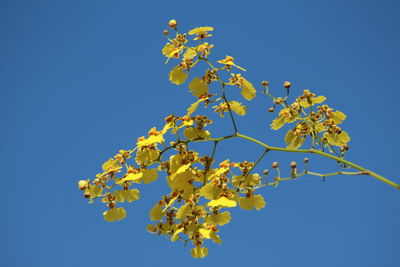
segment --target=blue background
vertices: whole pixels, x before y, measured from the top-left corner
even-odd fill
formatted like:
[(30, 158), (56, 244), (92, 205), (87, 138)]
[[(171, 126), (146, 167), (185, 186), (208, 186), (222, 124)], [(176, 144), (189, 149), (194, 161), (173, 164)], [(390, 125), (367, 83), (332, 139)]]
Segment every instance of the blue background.
[[(199, 26), (215, 26), (214, 37), (209, 41), (216, 45), (212, 59), (218, 60), (227, 55), (234, 56), (239, 65), (248, 69), (246, 76), (260, 90), (259, 81), (270, 80), (272, 91), (279, 95), (284, 80), (292, 81), (294, 96), (306, 88), (328, 97), (328, 104), (346, 113), (349, 117), (342, 126), (352, 137), (347, 158), (399, 183), (399, 119), (398, 110), (400, 66), (399, 9), (398, 1), (145, 1), (2, 1), (0, 5), (0, 103), (1, 137), (0, 158), (2, 167), (0, 265), (5, 267), (24, 266), (245, 266), (398, 266), (400, 227), (400, 191), (367, 176), (338, 176), (330, 178), (324, 183), (317, 177), (307, 177), (263, 191), (268, 206), (258, 213), (234, 209), (232, 223), (220, 228), (224, 245), (209, 244), (209, 256), (202, 260), (191, 259), (189, 249), (161, 237), (156, 238), (144, 229), (149, 222), (147, 212), (167, 189), (162, 178), (156, 182), (141, 188), (141, 201), (126, 205), (128, 218), (118, 223), (107, 223), (102, 219), (103, 204), (88, 205), (77, 187), (77, 180), (93, 177), (100, 169), (102, 163), (119, 150), (134, 147), (137, 137), (145, 135), (152, 126), (162, 127), (164, 117), (172, 113), (181, 114), (194, 99), (188, 92), (186, 85), (179, 87), (168, 82), (168, 73), (175, 63), (165, 66), (160, 50), (166, 42), (162, 33), (169, 19), (175, 18), (183, 31)], [(284, 130), (278, 134), (267, 128), (274, 115), (265, 112), (271, 102), (260, 94), (249, 107), (249, 117), (237, 119), (239, 130), (274, 145), (283, 145)], [(256, 160), (262, 149), (250, 143), (228, 140), (217, 153), (217, 159)], [(278, 160), (287, 175), (291, 160), (301, 161), (302, 156), (275, 152), (269, 154), (257, 170), (268, 169), (272, 161)], [(310, 169), (316, 171), (335, 171), (335, 164), (328, 160), (311, 158)], [(217, 124), (214, 137), (230, 131), (227, 118)], [(239, 94), (232, 88), (228, 95), (234, 98)], [(204, 151), (211, 151), (211, 145), (205, 145)]]

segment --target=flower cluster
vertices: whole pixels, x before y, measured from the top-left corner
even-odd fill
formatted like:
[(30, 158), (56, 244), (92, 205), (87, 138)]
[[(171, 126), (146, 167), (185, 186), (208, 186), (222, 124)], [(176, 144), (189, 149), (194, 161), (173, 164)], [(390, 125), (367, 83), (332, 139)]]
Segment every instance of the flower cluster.
[[(330, 152), (335, 152), (334, 146), (338, 146), (342, 152), (348, 149), (347, 143), (350, 141), (349, 135), (338, 126), (345, 120), (346, 116), (343, 112), (331, 108), (327, 105), (317, 105), (323, 103), (327, 98), (323, 96), (318, 96), (306, 89), (295, 101), (289, 105), (286, 98), (279, 97), (277, 98), (273, 97), (274, 104), (282, 107), (278, 114), (278, 117), (274, 119), (270, 125), (272, 129), (277, 130), (281, 128), (286, 124), (295, 123), (295, 126), (286, 133), (285, 140), (288, 149), (297, 149), (303, 145), (308, 135), (312, 141), (312, 148), (318, 145), (323, 149), (327, 148)], [(290, 83), (285, 82), (284, 87), (289, 91)]]
[[(80, 180), (77, 185), (91, 204), (99, 197), (107, 207), (103, 214), (104, 220), (112, 222), (124, 219), (128, 214), (123, 206), (125, 202), (133, 202), (140, 198), (139, 186), (156, 181), (162, 173), (170, 190), (150, 209), (149, 216), (152, 223), (147, 226), (147, 230), (151, 233), (165, 236), (174, 242), (181, 241), (191, 245), (191, 255), (195, 258), (202, 258), (208, 255), (207, 239), (221, 245), (220, 229), (231, 221), (231, 209), (237, 207), (247, 210), (262, 210), (266, 205), (264, 198), (257, 190), (267, 186), (276, 186), (282, 181), (295, 179), (307, 174), (324, 178), (339, 174), (355, 175), (372, 173), (343, 159), (348, 148), (349, 136), (340, 126), (346, 118), (345, 114), (324, 104), (326, 97), (317, 95), (306, 90), (291, 103), (287, 101), (293, 84), (287, 81), (282, 83), (287, 95), (283, 97), (273, 97), (269, 91), (269, 81), (262, 82), (263, 93), (272, 98), (273, 104), (267, 111), (272, 112), (279, 108), (277, 116), (269, 126), (274, 130), (278, 130), (287, 125), (291, 125), (285, 136), (286, 148), (273, 147), (239, 132), (235, 120), (235, 115), (246, 116), (247, 106), (242, 104), (243, 100), (249, 101), (256, 97), (257, 92), (253, 84), (242, 75), (245, 69), (237, 65), (233, 56), (228, 56), (215, 62), (219, 64), (216, 68), (210, 58), (214, 45), (208, 42), (214, 27), (197, 27), (185, 33), (178, 32), (178, 24), (174, 19), (168, 23), (170, 30), (163, 31), (168, 41), (161, 51), (168, 61), (179, 61), (169, 72), (169, 79), (173, 84), (180, 85), (185, 83), (194, 68), (201, 68), (200, 75), (193, 77), (187, 85), (188, 91), (194, 96), (195, 100), (180, 117), (172, 114), (165, 118), (165, 124), (161, 130), (152, 127), (146, 136), (139, 137), (134, 148), (130, 150), (121, 150), (102, 165), (102, 171), (94, 179)], [(263, 175), (256, 174), (255, 169), (269, 150), (315, 153), (334, 159), (339, 163), (348, 164), (361, 172), (351, 172), (341, 171), (324, 174), (308, 171), (307, 166), (309, 159), (304, 159), (305, 169), (300, 173), (296, 162), (290, 162), (290, 176), (282, 178), (278, 162), (273, 162), (272, 167), (276, 174), (272, 182), (268, 182), (268, 170), (264, 170)], [(231, 138), (241, 138), (259, 144), (265, 149), (261, 156), (255, 161), (234, 162), (227, 159), (217, 164), (214, 156), (218, 143)], [(234, 133), (218, 138), (213, 137), (208, 127), (213, 121), (205, 115), (198, 114), (202, 106), (206, 109), (210, 106), (222, 117), (231, 118)], [(213, 143), (213, 151), (208, 155), (202, 155), (190, 146), (195, 142), (206, 142)], [(239, 90), (241, 94), (240, 101), (228, 99), (229, 90)], [(311, 149), (298, 149), (305, 145), (306, 138), (311, 141)], [(334, 148), (340, 147), (340, 155)]]

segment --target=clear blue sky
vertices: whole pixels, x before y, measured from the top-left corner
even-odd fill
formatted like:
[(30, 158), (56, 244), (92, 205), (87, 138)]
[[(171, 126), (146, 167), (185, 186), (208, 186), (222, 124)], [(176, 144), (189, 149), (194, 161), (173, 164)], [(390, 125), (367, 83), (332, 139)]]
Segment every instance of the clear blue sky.
[[(192, 259), (188, 249), (161, 237), (157, 238), (147, 232), (148, 211), (166, 190), (163, 179), (142, 188), (142, 200), (126, 206), (129, 218), (117, 223), (107, 223), (102, 219), (103, 204), (88, 205), (76, 185), (79, 179), (92, 178), (100, 169), (102, 163), (119, 150), (133, 147), (137, 137), (145, 134), (153, 126), (161, 127), (163, 118), (171, 113), (182, 114), (193, 99), (185, 88), (168, 83), (168, 72), (174, 65), (166, 65), (160, 51), (165, 42), (162, 32), (170, 18), (175, 18), (184, 30), (199, 26), (214, 26), (215, 60), (228, 55), (234, 56), (238, 64), (248, 69), (246, 77), (256, 85), (263, 80), (269, 80), (276, 93), (285, 79), (291, 81), (295, 92), (307, 88), (329, 97), (327, 103), (348, 114), (348, 118), (343, 126), (352, 137), (348, 159), (367, 167), (399, 183), (399, 113), (398, 109), (400, 68), (399, 5), (397, 1), (224, 1), (20, 1), (2, 0), (0, 4), (0, 117), (2, 124), (0, 135), (0, 158), (2, 167), (0, 265), (5, 267), (122, 266), (305, 266), (309, 267), (348, 266), (399, 266), (400, 216), (400, 191), (367, 176), (333, 177), (324, 182), (313, 176), (263, 191), (268, 206), (260, 212), (233, 211), (232, 223), (221, 228), (222, 245), (209, 244), (209, 256), (202, 260)], [(273, 116), (266, 112), (269, 102), (260, 96), (249, 109), (249, 118), (238, 120), (238, 128), (273, 145), (283, 145), (282, 134), (277, 137), (267, 128)], [(224, 146), (216, 157), (234, 160), (255, 160), (261, 150), (255, 145), (231, 142)], [(270, 166), (272, 161), (277, 160), (283, 165), (302, 158), (297, 155), (271, 153), (263, 162), (258, 171)], [(317, 171), (334, 171), (335, 165), (325, 159), (312, 158), (311, 169)]]

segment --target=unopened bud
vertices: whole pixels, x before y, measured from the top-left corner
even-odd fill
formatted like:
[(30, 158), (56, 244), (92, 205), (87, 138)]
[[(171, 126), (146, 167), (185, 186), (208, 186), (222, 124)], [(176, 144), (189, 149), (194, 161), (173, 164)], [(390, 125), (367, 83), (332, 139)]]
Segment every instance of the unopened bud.
[(274, 103), (278, 105), (282, 103), (283, 101), (284, 103), (284, 99), (280, 97), (279, 97), (275, 99), (274, 98)]
[(88, 182), (84, 180), (80, 180), (78, 183), (78, 188), (83, 191), (88, 187)]
[(305, 157), (307, 158), (304, 158), (304, 163), (308, 163), (309, 162), (309, 158)]
[(168, 30), (164, 30), (163, 33), (164, 35), (168, 36), (169, 35), (169, 31)]
[(270, 113), (274, 112), (274, 108), (272, 107), (271, 106), (268, 110), (268, 112), (272, 112)]
[(291, 87), (291, 83), (287, 81), (285, 81), (283, 85), (286, 89), (289, 89)]
[(280, 167), (279, 166), (278, 162), (273, 162), (272, 164), (272, 168), (276, 169), (276, 168)]
[(296, 168), (297, 167), (297, 163), (294, 161), (293, 160), (290, 164), (291, 169), (292, 168)]
[(176, 20), (173, 19), (169, 21), (169, 26), (171, 29), (175, 29), (177, 27), (177, 23)]
[(269, 83), (268, 81), (262, 81), (262, 86), (266, 87), (270, 84)]
[(264, 175), (268, 175), (269, 171), (268, 169), (265, 169), (263, 172)]
[(84, 198), (90, 198), (91, 196), (91, 195), (90, 191), (88, 191), (84, 193)]

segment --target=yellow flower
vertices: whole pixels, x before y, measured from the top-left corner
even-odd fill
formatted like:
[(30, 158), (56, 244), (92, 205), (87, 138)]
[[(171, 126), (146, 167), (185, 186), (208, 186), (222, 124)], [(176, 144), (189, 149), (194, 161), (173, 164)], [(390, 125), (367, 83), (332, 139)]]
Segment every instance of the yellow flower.
[(337, 132), (331, 133), (325, 132), (323, 136), (327, 141), (330, 145), (341, 146), (347, 145), (347, 144), (351, 139), (347, 133), (348, 132), (342, 131), (338, 133), (335, 133)]
[(156, 203), (153, 207), (149, 213), (150, 219), (150, 220), (154, 221), (158, 221), (159, 220), (164, 216), (164, 212), (162, 210), (163, 206), (162, 203)]
[(208, 31), (212, 31), (215, 29), (212, 27), (198, 27), (193, 29), (188, 32), (189, 35), (197, 35), (194, 39), (194, 40), (203, 39), (207, 37), (211, 37), (212, 35), (207, 33)]
[(232, 179), (232, 184), (234, 187), (238, 187), (240, 186), (241, 188), (245, 187), (249, 187), (259, 185), (261, 182), (261, 177), (259, 174), (255, 173), (256, 174), (251, 174), (245, 175), (245, 177), (242, 176), (244, 175), (236, 176)]
[(239, 66), (234, 63), (234, 58), (230, 56), (226, 55), (226, 58), (222, 60), (216, 61), (219, 63), (224, 64), (228, 66), (234, 66), (238, 68), (243, 71), (247, 71), (245, 69)]
[(247, 80), (239, 74), (231, 74), (232, 76), (230, 79), (228, 84), (233, 85), (237, 85), (238, 87), (242, 89), (241, 93), (243, 97), (247, 100), (249, 100), (253, 99), (256, 95), (256, 90), (252, 84)]
[(102, 167), (103, 171), (112, 172), (116, 172), (120, 169), (123, 168), (118, 164), (118, 160), (116, 160), (112, 158), (111, 158), (106, 162), (102, 165)]
[(315, 97), (315, 94), (312, 93), (307, 89), (303, 91), (303, 95), (297, 98), (296, 100), (302, 107), (307, 108), (313, 105), (321, 103), (325, 101), (326, 99), (326, 97), (325, 96), (321, 96)]
[(195, 48), (191, 47), (188, 47), (185, 52), (183, 56), (184, 61), (185, 60), (188, 59), (192, 59), (197, 56), (197, 52)]
[(197, 50), (203, 57), (204, 57), (210, 54), (210, 50), (214, 47), (214, 45), (207, 43), (209, 42), (205, 42), (203, 43), (198, 45)]
[(193, 258), (203, 258), (208, 255), (208, 249), (205, 247), (196, 247), (191, 249), (191, 253)]
[(299, 117), (299, 113), (298, 112), (291, 108), (284, 108), (279, 112), (279, 116), (272, 121), (271, 125), (270, 125), (272, 129), (277, 130), (284, 126), (284, 124), (289, 123), (296, 121)]
[(191, 93), (192, 92), (193, 95), (199, 97), (203, 95), (207, 95), (208, 93), (208, 87), (206, 83), (198, 77), (195, 77), (189, 85), (189, 89)]
[(205, 222), (211, 224), (211, 223), (221, 225), (221, 226), (226, 224), (230, 222), (231, 218), (230, 212), (229, 211), (225, 211), (225, 212), (214, 214), (209, 215), (206, 219)]
[(259, 210), (265, 207), (266, 205), (265, 201), (262, 195), (252, 195), (248, 197), (240, 197), (239, 200), (239, 206), (243, 209), (247, 210), (251, 210), (255, 208), (257, 210)]
[(188, 76), (188, 74), (182, 70), (182, 68), (178, 65), (172, 69), (169, 74), (169, 80), (173, 83), (177, 85), (184, 83)]
[(114, 191), (115, 200), (119, 202), (123, 202), (127, 201), (128, 202), (132, 202), (138, 200), (140, 197), (140, 193), (138, 189), (127, 190), (123, 189), (122, 190), (118, 190)]
[(181, 53), (184, 48), (184, 46), (179, 44), (166, 43), (166, 44), (162, 49), (162, 53), (166, 58), (167, 56), (167, 63), (170, 58), (179, 58), (180, 53)]
[(121, 220), (125, 218), (126, 216), (126, 212), (124, 208), (123, 207), (115, 208), (115, 207), (109, 210), (104, 212), (103, 215), (103, 216), (105, 220), (110, 222), (118, 220)]
[(167, 180), (168, 184), (173, 192), (181, 192), (181, 197), (186, 198), (190, 197), (194, 190), (194, 184), (193, 186), (194, 177), (194, 173), (189, 169), (188, 169), (183, 172), (175, 174), (172, 175), (167, 177)]

